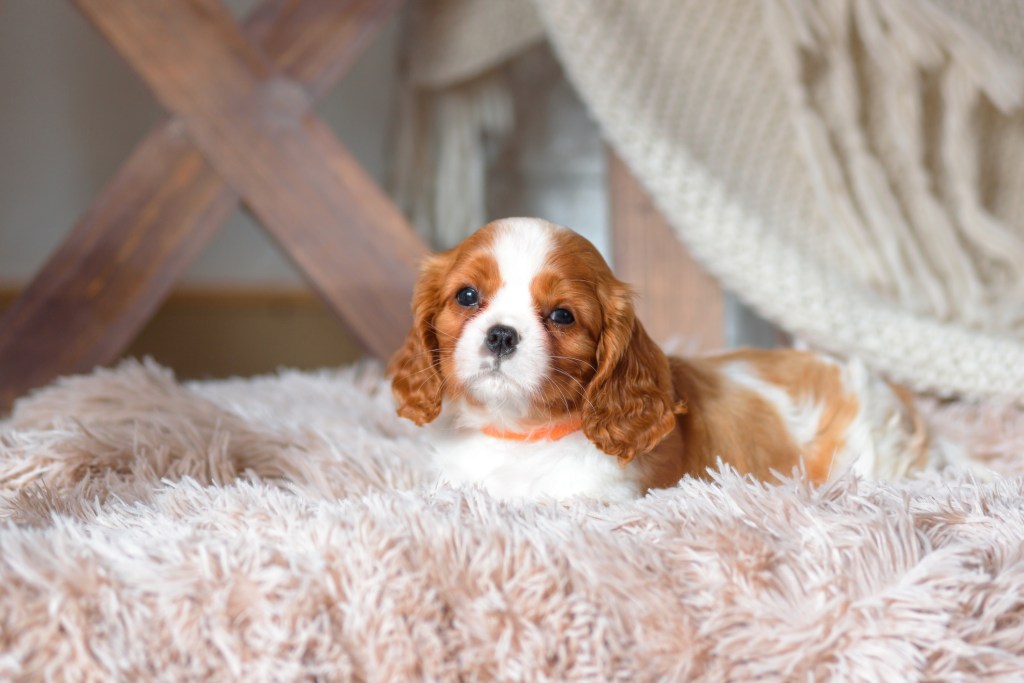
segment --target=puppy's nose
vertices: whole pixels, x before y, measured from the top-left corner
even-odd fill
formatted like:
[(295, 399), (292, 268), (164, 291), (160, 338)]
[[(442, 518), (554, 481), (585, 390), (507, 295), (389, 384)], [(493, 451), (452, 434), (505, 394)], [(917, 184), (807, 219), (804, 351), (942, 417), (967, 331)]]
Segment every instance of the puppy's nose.
[(515, 350), (519, 340), (518, 332), (513, 328), (503, 325), (495, 325), (488, 329), (485, 342), (488, 349), (499, 358), (511, 355)]

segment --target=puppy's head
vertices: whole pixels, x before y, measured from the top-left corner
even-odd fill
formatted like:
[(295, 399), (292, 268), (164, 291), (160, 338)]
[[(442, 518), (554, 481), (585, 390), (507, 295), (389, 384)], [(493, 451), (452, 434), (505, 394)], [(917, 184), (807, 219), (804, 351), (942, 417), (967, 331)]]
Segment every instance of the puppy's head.
[(436, 419), (445, 400), (462, 402), (486, 413), (494, 424), (507, 428), (580, 418), (587, 437), (600, 449), (626, 462), (652, 448), (673, 429), (675, 406), (667, 358), (650, 339), (634, 314), (630, 289), (615, 278), (599, 253), (587, 240), (569, 230), (538, 219), (516, 218), (496, 221), (477, 231), (458, 247), (427, 259), (413, 297), (414, 326), (389, 367), (399, 414), (422, 425)]

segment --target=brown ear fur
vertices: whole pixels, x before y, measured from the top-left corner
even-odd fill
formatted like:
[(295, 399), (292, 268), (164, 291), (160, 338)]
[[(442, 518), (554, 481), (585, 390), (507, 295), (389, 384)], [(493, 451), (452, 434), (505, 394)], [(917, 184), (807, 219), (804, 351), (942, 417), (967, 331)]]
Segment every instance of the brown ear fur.
[(440, 292), (447, 260), (443, 254), (429, 257), (424, 264), (413, 295), (413, 325), (403, 345), (392, 357), (388, 367), (388, 373), (392, 378), (392, 389), (399, 415), (411, 420), (421, 426), (434, 420), (440, 413), (442, 402), (439, 346), (434, 325), (434, 320), (441, 302)]
[(597, 348), (597, 371), (587, 388), (583, 430), (588, 439), (604, 452), (618, 457), (623, 464), (650, 450), (676, 427), (676, 413), (683, 410), (674, 397), (668, 359), (658, 346), (652, 341), (634, 314), (631, 293), (626, 285), (616, 281), (610, 290), (599, 296), (604, 312), (604, 326)]

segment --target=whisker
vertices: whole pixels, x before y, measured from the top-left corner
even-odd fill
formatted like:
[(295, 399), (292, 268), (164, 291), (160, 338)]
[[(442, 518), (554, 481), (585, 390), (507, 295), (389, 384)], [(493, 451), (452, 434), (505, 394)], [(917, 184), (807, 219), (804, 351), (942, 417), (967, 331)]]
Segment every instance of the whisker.
[(571, 413), (571, 409), (569, 405), (569, 402), (567, 397), (558, 384), (553, 384), (553, 385), (559, 393), (563, 401), (563, 403), (566, 413)]
[(401, 377), (414, 377), (417, 375), (440, 367), (445, 358), (452, 356), (452, 352), (446, 353), (440, 350), (430, 350), (413, 354), (412, 358), (419, 358), (426, 355), (432, 355), (437, 352), (438, 358), (430, 363), (427, 367), (407, 375), (397, 375)]
[(552, 355), (549, 357), (556, 359), (561, 359), (574, 361), (581, 364), (585, 365), (596, 372), (597, 370), (593, 365), (586, 361), (582, 359), (573, 357), (556, 355)]
[(437, 334), (442, 335), (450, 339), (458, 340), (458, 337), (442, 331), (437, 328), (436, 326), (431, 324), (429, 327), (430, 330)]
[(558, 368), (551, 368), (559, 373), (564, 375), (576, 383), (580, 388), (580, 397), (588, 404), (590, 408), (596, 410), (595, 406), (587, 398), (585, 394), (586, 388), (579, 380), (566, 372)]
[(440, 367), (442, 361), (439, 358), (438, 360), (424, 368), (408, 375), (404, 375), (402, 376), (410, 378), (420, 374)]
[(431, 349), (412, 354), (411, 358), (418, 358), (425, 355), (432, 355), (436, 353), (442, 357), (450, 356), (454, 355), (454, 350), (449, 351), (445, 351), (441, 349)]

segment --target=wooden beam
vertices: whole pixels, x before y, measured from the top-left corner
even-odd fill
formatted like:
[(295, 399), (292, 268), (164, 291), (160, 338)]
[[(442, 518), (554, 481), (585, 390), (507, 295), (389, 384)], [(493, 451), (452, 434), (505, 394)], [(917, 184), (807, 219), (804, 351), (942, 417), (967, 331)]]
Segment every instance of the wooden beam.
[[(147, 136), (36, 276), (0, 322), (0, 414), (17, 396), (62, 374), (84, 371), (115, 358), (150, 318), (171, 287), (238, 204), (238, 196), (196, 150), (181, 123), (170, 118)], [(316, 96), (327, 91), (343, 74), (397, 7), (401, 0), (263, 0), (246, 23), (246, 34), (261, 44), (269, 58)]]
[[(84, 370), (115, 357), (149, 318), (178, 277), (235, 207), (233, 195), (201, 190), (219, 185), (219, 178), (194, 150), (180, 126), (164, 126), (130, 157), (96, 203), (68, 236), (0, 321), (0, 412), (24, 391), (47, 382), (60, 373)], [(164, 161), (174, 160), (169, 169)]]
[(275, 0), (262, 2), (245, 21), (245, 34), (251, 42), (259, 46), (281, 73), (302, 84), (315, 100), (320, 99), (347, 73), (387, 22), (403, 4), (404, 0)]
[(309, 111), (309, 98), (284, 77), (246, 41), (228, 12), (214, 0), (75, 0), (79, 7), (139, 74), (162, 103), (186, 124), (191, 138), (207, 159), (242, 196), (249, 207), (368, 350), (384, 356), (398, 347), (410, 325), (409, 302), (419, 262), (428, 252), (399, 212), (332, 135)]
[(662, 344), (676, 340), (682, 343), (680, 351), (685, 352), (719, 349), (725, 344), (724, 316), (725, 300), (720, 286), (693, 260), (647, 192), (620, 158), (608, 150), (608, 181), (611, 212), (613, 259), (617, 276), (635, 287), (638, 293), (637, 312), (652, 338)]

